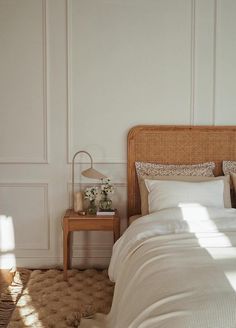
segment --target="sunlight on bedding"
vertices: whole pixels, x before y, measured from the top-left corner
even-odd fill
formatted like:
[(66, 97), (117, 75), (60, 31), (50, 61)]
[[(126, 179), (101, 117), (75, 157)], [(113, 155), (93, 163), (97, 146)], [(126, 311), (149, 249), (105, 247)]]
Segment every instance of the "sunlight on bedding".
[(227, 271), (229, 272), (225, 272), (225, 275), (233, 289), (236, 291), (236, 272), (234, 271)]
[[(214, 242), (217, 241), (217, 248), (211, 248), (211, 244), (209, 241), (209, 236), (207, 233), (205, 238), (202, 234), (194, 233), (197, 238), (200, 246), (205, 247), (209, 246), (209, 248), (205, 248), (208, 253), (216, 260), (233, 259), (236, 261), (236, 248), (234, 247), (225, 249), (224, 247), (229, 247), (233, 245), (230, 240), (224, 233), (220, 232), (214, 237)], [(195, 223), (190, 221), (195, 218), (196, 220), (200, 218), (209, 221), (209, 227), (214, 229), (218, 231), (217, 227), (211, 219), (208, 213), (207, 209), (199, 204), (180, 204), (179, 206), (182, 212), (183, 220), (187, 221), (188, 224), (191, 230), (191, 223), (195, 228)], [(224, 273), (232, 288), (236, 291), (236, 271), (227, 271)]]
[[(208, 213), (207, 208), (199, 204), (188, 204), (180, 203), (178, 207), (182, 208), (181, 209), (182, 215), (183, 220), (186, 221), (190, 229), (190, 232), (195, 232), (195, 236), (196, 236), (200, 245), (204, 247), (211, 246), (211, 239), (209, 238), (210, 234), (205, 234), (206, 238), (204, 238), (204, 236), (205, 235), (196, 233), (196, 228), (199, 224), (199, 219), (200, 221), (204, 220), (205, 224), (206, 227), (213, 230), (213, 231), (217, 232), (219, 231), (216, 225), (211, 219)], [(224, 233), (220, 232), (215, 236), (214, 235), (214, 240), (217, 241), (217, 245), (220, 247), (221, 246), (232, 246), (230, 240)]]
[(16, 266), (16, 261), (14, 253), (11, 252), (14, 251), (15, 247), (15, 243), (14, 230), (12, 217), (8, 217), (4, 215), (0, 215), (0, 268), (11, 268)]
[(233, 249), (233, 247), (230, 249), (223, 249), (225, 248), (214, 250), (216, 249), (212, 248), (207, 249), (208, 253), (216, 260), (233, 259), (236, 261), (236, 248), (234, 247)]
[(208, 213), (207, 208), (197, 203), (179, 203), (178, 206), (181, 209), (183, 220), (187, 221), (190, 220), (196, 220), (200, 218), (202, 219), (209, 220), (210, 223), (215, 226), (212, 221), (211, 221)]

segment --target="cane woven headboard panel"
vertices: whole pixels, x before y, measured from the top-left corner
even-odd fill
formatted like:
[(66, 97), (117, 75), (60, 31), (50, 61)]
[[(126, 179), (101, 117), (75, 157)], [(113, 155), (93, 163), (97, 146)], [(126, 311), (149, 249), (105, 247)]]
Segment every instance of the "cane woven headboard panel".
[(140, 199), (138, 183), (135, 168), (135, 161), (151, 162), (170, 164), (193, 164), (211, 161), (216, 162), (216, 167), (214, 172), (215, 176), (222, 175), (222, 160), (236, 160), (236, 126), (167, 126), (143, 125), (134, 127), (129, 131), (128, 138), (128, 217), (140, 213)]

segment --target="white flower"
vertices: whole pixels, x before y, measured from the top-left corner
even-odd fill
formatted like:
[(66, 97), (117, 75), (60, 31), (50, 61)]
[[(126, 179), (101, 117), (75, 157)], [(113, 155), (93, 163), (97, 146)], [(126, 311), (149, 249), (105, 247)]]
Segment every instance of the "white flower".
[(109, 178), (104, 178), (106, 179), (101, 179), (102, 182), (101, 187), (101, 194), (103, 195), (107, 195), (109, 193), (113, 193), (114, 191), (114, 186), (111, 182)]
[(84, 197), (85, 199), (89, 199), (90, 201), (95, 200), (97, 195), (98, 195), (98, 187), (92, 186), (94, 187), (87, 187), (85, 191)]

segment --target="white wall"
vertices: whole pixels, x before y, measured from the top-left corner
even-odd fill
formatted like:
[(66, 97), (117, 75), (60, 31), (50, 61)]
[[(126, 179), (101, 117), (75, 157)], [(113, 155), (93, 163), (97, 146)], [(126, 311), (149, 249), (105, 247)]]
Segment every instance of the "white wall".
[[(6, 230), (0, 225), (0, 244), (2, 248), (0, 267), (7, 266), (12, 255), (16, 256), (16, 265), (36, 267), (62, 264), (62, 240), (61, 219), (70, 202), (71, 178), (71, 159), (75, 151), (85, 149), (93, 155), (97, 168), (112, 178), (116, 185), (114, 204), (121, 211), (123, 231), (126, 225), (126, 138), (129, 128), (138, 124), (236, 124), (236, 70), (235, 66), (236, 50), (236, 0), (38, 0), (0, 0), (0, 203), (0, 214), (12, 216), (16, 246), (3, 250), (3, 243)], [(73, 247), (75, 264), (108, 265), (112, 244), (111, 233), (75, 233)], [(76, 165), (76, 189), (92, 181), (80, 178), (80, 170), (86, 167), (86, 163)]]

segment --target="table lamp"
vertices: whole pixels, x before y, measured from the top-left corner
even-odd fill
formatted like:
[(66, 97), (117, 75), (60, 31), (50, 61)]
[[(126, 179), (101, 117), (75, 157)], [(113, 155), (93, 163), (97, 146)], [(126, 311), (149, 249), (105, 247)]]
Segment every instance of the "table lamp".
[(107, 177), (93, 168), (93, 161), (92, 156), (86, 151), (82, 150), (75, 153), (72, 160), (72, 190), (73, 206), (73, 210), (75, 207), (75, 203), (74, 194), (75, 196), (74, 189), (74, 171), (75, 159), (79, 153), (80, 154), (83, 153), (87, 155), (90, 159), (90, 168), (87, 169), (81, 172), (82, 175), (86, 177), (91, 179), (95, 179), (99, 180), (100, 179), (107, 178)]

